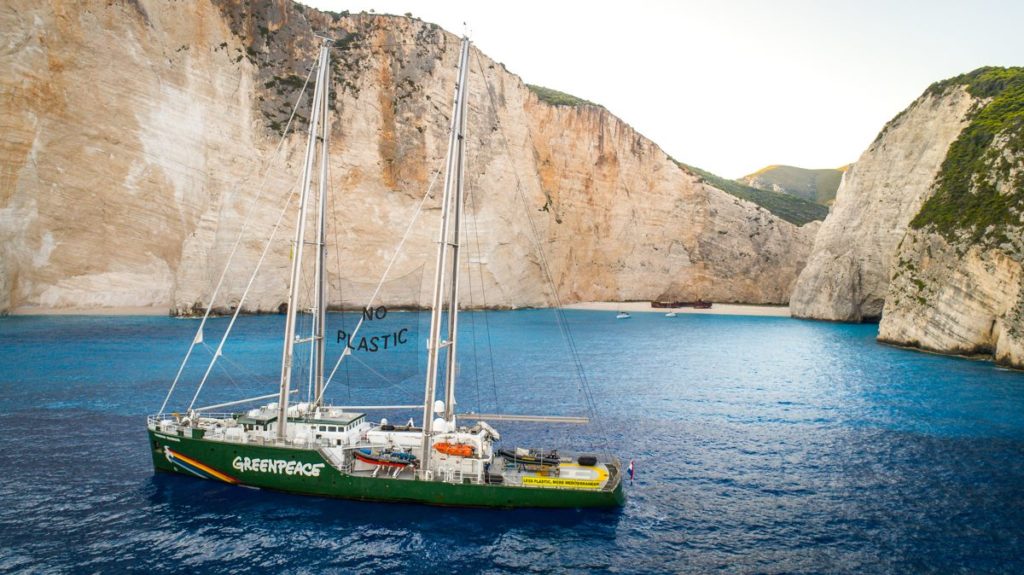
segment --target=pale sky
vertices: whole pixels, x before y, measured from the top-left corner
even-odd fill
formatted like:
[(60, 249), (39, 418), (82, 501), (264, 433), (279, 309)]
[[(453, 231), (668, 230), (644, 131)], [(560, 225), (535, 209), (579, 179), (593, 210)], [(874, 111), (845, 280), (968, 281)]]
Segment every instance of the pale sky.
[(733, 179), (772, 163), (811, 168), (837, 167), (856, 160), (885, 124), (934, 82), (985, 65), (1024, 66), (1024, 0), (922, 1), (698, 0), (609, 2), (592, 1), (381, 0), (377, 1), (301, 0), (306, 4), (335, 11), (411, 14), (460, 35), (466, 22), (473, 44), (528, 83), (542, 85), (599, 103), (679, 160)]

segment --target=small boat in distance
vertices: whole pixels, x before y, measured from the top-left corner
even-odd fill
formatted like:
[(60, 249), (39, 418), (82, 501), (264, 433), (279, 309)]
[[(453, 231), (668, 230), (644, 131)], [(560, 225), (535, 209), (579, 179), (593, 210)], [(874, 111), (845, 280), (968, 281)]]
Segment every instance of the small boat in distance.
[(616, 319), (628, 319), (632, 316), (629, 313), (620, 311), (616, 316)]
[(712, 307), (712, 303), (699, 298), (695, 301), (651, 301), (650, 303), (651, 307), (656, 309), (677, 308), (682, 308), (689, 307), (697, 309), (709, 309)]
[(676, 317), (677, 315), (677, 313), (673, 311), (665, 314), (665, 317), (672, 318)]

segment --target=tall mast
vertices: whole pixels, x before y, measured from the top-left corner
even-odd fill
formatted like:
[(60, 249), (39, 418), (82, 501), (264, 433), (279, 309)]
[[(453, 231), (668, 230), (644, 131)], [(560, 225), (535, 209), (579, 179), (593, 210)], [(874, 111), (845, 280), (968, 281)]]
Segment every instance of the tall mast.
[(329, 80), (329, 51), (324, 47), (322, 56), (324, 69), (323, 77), (325, 81), (324, 93), (321, 99), (321, 150), (318, 199), (317, 238), (317, 254), (315, 268), (315, 289), (313, 337), (314, 361), (312, 377), (314, 378), (314, 392), (313, 407), (321, 406), (323, 399), (325, 346), (326, 310), (327, 305), (326, 288), (326, 202), (328, 171), (328, 143), (330, 131), (330, 125), (327, 119), (330, 89)]
[(452, 273), (448, 306), (448, 345), (446, 357), (445, 392), (445, 408), (444, 419), (450, 423), (454, 421), (456, 372), (457, 368), (456, 358), (458, 330), (459, 290), (459, 277), (461, 246), (461, 229), (463, 221), (464, 197), (464, 156), (466, 117), (464, 109), (468, 86), (465, 81), (465, 72), (468, 68), (468, 40), (464, 40), (466, 47), (460, 67), (463, 72), (459, 82), (463, 88), (461, 108), (458, 116), (459, 122), (457, 138), (454, 142), (456, 146), (454, 173), (454, 228), (452, 234)]
[(326, 39), (321, 47), (318, 59), (318, 68), (303, 172), (303, 182), (299, 201), (300, 207), (296, 225), (296, 231), (293, 247), (293, 255), (282, 359), (277, 432), (277, 439), (282, 440), (286, 439), (287, 411), (291, 383), (296, 327), (296, 317), (298, 309), (302, 262), (311, 178), (315, 156), (317, 129), (325, 98), (329, 44)]
[[(453, 266), (449, 308), (449, 340), (440, 341), (441, 319), (446, 280), (448, 248), (453, 248), (452, 260), (458, 265), (458, 230), (461, 213), (461, 185), (462, 147), (468, 66), (469, 40), (465, 36), (462, 40), (455, 100), (453, 107), (444, 191), (441, 210), (442, 219), (439, 237), (428, 348), (428, 356), (423, 417), (423, 431), (421, 469), (428, 469), (432, 431), (432, 414), (436, 393), (438, 362), (438, 352), (444, 347), (448, 347), (447, 366), (448, 373), (454, 374), (455, 328), (457, 324), (458, 268)], [(455, 240), (450, 240), (450, 221), (453, 202), (455, 206)], [(446, 402), (446, 418), (450, 407)], [(453, 390), (449, 384), (446, 390)], [(446, 372), (446, 383), (449, 376)]]

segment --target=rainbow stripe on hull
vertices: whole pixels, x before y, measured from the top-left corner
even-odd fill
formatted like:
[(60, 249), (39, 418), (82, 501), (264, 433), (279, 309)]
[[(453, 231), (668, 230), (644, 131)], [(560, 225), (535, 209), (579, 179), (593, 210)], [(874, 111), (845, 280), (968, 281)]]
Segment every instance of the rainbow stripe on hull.
[[(610, 478), (611, 485), (598, 489), (588, 485), (566, 485), (546, 484), (526, 486), (516, 486), (497, 484), (469, 484), (353, 475), (342, 472), (325, 459), (318, 450), (222, 442), (171, 435), (150, 431), (153, 463), (156, 470), (214, 479), (228, 483), (304, 495), (371, 501), (381, 501), (465, 507), (506, 508), (615, 508), (624, 505), (624, 494), (618, 472), (620, 465), (617, 461), (612, 462), (614, 477)], [(226, 475), (216, 469), (236, 469), (234, 476)], [(245, 460), (260, 461), (260, 466), (246, 467)], [(289, 475), (287, 466), (279, 464), (292, 461), (296, 462)], [(261, 465), (272, 460), (276, 465)]]
[(234, 485), (239, 483), (238, 480), (194, 459), (173, 451), (169, 448), (164, 448), (166, 460), (175, 466), (201, 478), (208, 479), (217, 480)]

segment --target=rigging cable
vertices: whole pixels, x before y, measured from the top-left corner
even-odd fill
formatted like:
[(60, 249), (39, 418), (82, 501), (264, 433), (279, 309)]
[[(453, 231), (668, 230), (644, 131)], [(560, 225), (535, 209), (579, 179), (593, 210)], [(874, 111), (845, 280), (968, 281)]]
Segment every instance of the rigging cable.
[(312, 66), (303, 86), (298, 95), (280, 139), (263, 174), (263, 180), (259, 186), (257, 195), (252, 202), (217, 284), (194, 337), (158, 413), (163, 414), (188, 362), (196, 345), (202, 342), (203, 329), (209, 317), (217, 297), (224, 283), (228, 270), (239, 247), (261, 197), (266, 189), (270, 171), (280, 157), (285, 141), (314, 70), (316, 66)]
[[(502, 414), (498, 397), (493, 347), (489, 322), (488, 304), (486, 290), (486, 284), (483, 273), (483, 264), (479, 261), (483, 256), (480, 240), (479, 218), (473, 218), (473, 236), (478, 258), (477, 271), (478, 271), (482, 301), (482, 315), (484, 323), (484, 329), (487, 345), (495, 413)], [(470, 202), (472, 211), (479, 214), (479, 206), (476, 199), (476, 193), (472, 188), (467, 196)], [(470, 318), (474, 334), (474, 343), (476, 338), (475, 314), (471, 314)], [(472, 270), (467, 270), (471, 285), (472, 283)], [(472, 304), (472, 288), (470, 288), (470, 298)], [(477, 380), (479, 380), (479, 367), (477, 368)], [(479, 404), (479, 389), (478, 390), (478, 406)], [(477, 389), (479, 386), (479, 381), (477, 381)], [(474, 354), (476, 348), (474, 344)]]
[[(551, 289), (555, 305), (554, 310), (556, 321), (569, 349), (572, 360), (576, 368), (580, 384), (579, 390), (583, 396), (592, 419), (596, 425), (598, 418), (596, 405), (579, 355), (579, 351), (569, 325), (564, 315), (557, 287), (554, 281), (540, 240), (540, 236), (529, 210), (529, 203), (525, 195), (521, 178), (513, 163), (513, 174), (516, 184), (516, 191), (524, 206), (525, 212), (525, 218), (528, 223), (538, 254), (538, 259), (543, 273)], [(493, 86), (488, 81), (478, 52), (476, 56), (479, 71), (484, 79), (492, 108), (497, 116), (498, 108)], [(511, 161), (512, 156), (507, 137), (498, 121), (499, 133)], [(607, 437), (602, 433), (602, 438), (607, 448)]]
[(266, 243), (258, 261), (226, 329), (220, 341), (212, 359), (188, 407), (188, 411), (191, 411), (218, 358), (222, 356), (223, 347), (232, 330), (235, 323), (243, 307), (244, 302), (252, 286), (262, 264), (270, 250), (277, 232), (294, 198), (297, 197), (293, 184), (284, 206)]
[[(337, 208), (330, 163), (328, 162), (328, 177), (327, 179), (329, 188), (328, 199), (330, 203), (330, 210), (333, 236), (334, 238), (334, 255), (336, 263), (337, 276), (337, 282), (339, 297), (339, 303), (342, 311), (339, 313), (339, 317), (342, 329), (347, 333), (347, 329), (345, 321), (343, 279), (341, 276), (340, 243), (338, 236)], [(348, 393), (348, 403), (352, 404), (351, 387), (351, 378), (350, 369), (346, 363), (346, 389)], [(342, 354), (346, 348), (348, 347), (343, 347)]]
[[(412, 218), (392, 256), (376, 287), (364, 309), (369, 308), (377, 298), (389, 273), (396, 262), (401, 251), (410, 234), (417, 219), (428, 199), (440, 173), (440, 168), (436, 172), (423, 197), (417, 206)], [(333, 379), (334, 375), (346, 356), (351, 354), (346, 346), (339, 356), (330, 374), (325, 381), (321, 391), (321, 397), (316, 398), (316, 401), (320, 401), (327, 388)], [(361, 316), (348, 340), (353, 341), (364, 323), (365, 315)]]
[[(480, 370), (477, 340), (476, 315), (476, 306), (473, 291), (472, 254), (470, 253), (466, 260), (466, 269), (468, 300), (469, 300), (468, 317), (471, 334), (471, 340), (472, 344), (471, 349), (474, 371), (472, 379), (474, 384), (474, 389), (476, 396), (475, 412), (480, 413), (485, 411), (481, 408), (479, 383), (480, 377)], [(479, 252), (477, 255), (478, 261), (480, 257)], [(467, 191), (467, 198), (471, 194)], [(470, 219), (464, 217), (464, 221)], [(461, 234), (460, 237), (467, 237)]]

